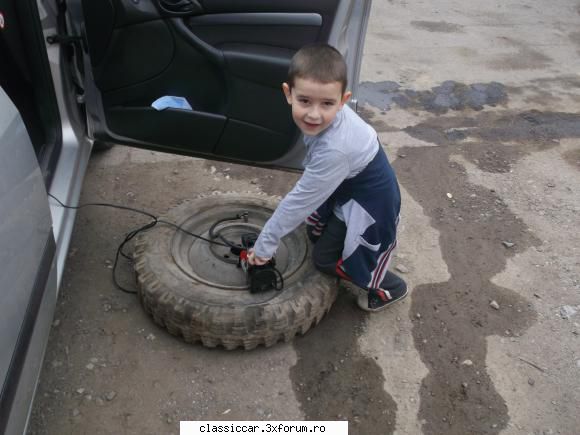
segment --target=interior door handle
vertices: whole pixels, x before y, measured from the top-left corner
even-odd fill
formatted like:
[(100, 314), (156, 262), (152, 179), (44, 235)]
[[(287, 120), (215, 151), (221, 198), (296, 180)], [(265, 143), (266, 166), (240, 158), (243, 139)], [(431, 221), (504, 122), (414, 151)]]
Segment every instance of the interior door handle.
[(167, 15), (176, 16), (195, 15), (203, 13), (203, 8), (200, 3), (196, 0), (158, 0), (159, 8)]

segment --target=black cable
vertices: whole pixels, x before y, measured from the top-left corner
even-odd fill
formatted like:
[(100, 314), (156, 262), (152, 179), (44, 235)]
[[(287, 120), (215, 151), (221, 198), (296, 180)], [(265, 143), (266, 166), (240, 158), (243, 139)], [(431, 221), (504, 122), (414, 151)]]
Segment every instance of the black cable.
[(138, 292), (134, 290), (129, 290), (120, 285), (118, 281), (116, 272), (119, 258), (119, 255), (121, 255), (128, 260), (132, 265), (133, 259), (129, 256), (123, 252), (123, 247), (140, 232), (151, 228), (159, 222), (156, 218), (155, 220), (139, 228), (128, 233), (122, 243), (118, 247), (116, 252), (115, 259), (112, 272), (113, 281), (116, 287), (120, 290), (126, 293), (133, 294), (137, 294)]
[(161, 223), (167, 225), (185, 233), (191, 236), (207, 242), (211, 244), (214, 244), (226, 247), (231, 247), (229, 245), (205, 238), (204, 237), (190, 232), (182, 228), (177, 224), (160, 219), (156, 216), (146, 211), (130, 207), (107, 203), (88, 203), (82, 204), (78, 206), (70, 206), (66, 205), (53, 195), (48, 192), (48, 196), (49, 196), (59, 203), (63, 208), (72, 209), (81, 209), (85, 207), (92, 206), (97, 206), (113, 208), (130, 211), (147, 216), (157, 221), (157, 223)]
[(120, 205), (105, 203), (87, 203), (76, 206), (70, 206), (65, 204), (52, 194), (47, 194), (52, 198), (62, 207), (68, 209), (73, 209), (77, 210), (91, 206), (95, 206), (106, 207), (129, 211), (143, 215), (154, 220), (137, 229), (133, 230), (126, 234), (125, 238), (118, 247), (116, 253), (112, 271), (113, 284), (120, 290), (126, 293), (133, 294), (139, 293), (136, 291), (127, 289), (119, 284), (116, 273), (118, 264), (119, 256), (122, 256), (132, 263), (133, 259), (123, 251), (124, 246), (138, 234), (153, 227), (159, 223), (165, 224), (193, 237), (200, 239), (209, 243), (226, 247), (230, 246), (213, 240), (210, 240), (196, 234), (190, 232), (171, 222), (159, 219), (158, 217), (146, 211), (138, 209)]
[(245, 219), (247, 223), (248, 211), (243, 212), (236, 215), (237, 216), (223, 218), (215, 222), (210, 228), (208, 234), (212, 240), (218, 238), (223, 241), (226, 245), (235, 250), (239, 250), (242, 249), (242, 245), (233, 243), (228, 240), (218, 232), (216, 235), (214, 232), (215, 228), (220, 224), (224, 222), (237, 220), (241, 219)]

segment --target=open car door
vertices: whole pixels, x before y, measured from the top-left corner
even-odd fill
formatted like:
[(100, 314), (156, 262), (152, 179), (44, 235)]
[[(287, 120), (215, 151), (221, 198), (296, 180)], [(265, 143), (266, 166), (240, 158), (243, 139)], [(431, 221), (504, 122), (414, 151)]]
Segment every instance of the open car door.
[[(303, 153), (299, 131), (293, 123), (290, 110), (281, 90), (291, 57), (303, 45), (315, 42), (327, 42), (339, 49), (347, 60), (350, 89), (356, 93), (363, 46), (371, 0), (66, 0), (70, 34), (81, 38), (82, 60), (77, 56), (79, 74), (85, 85), (79, 100), (86, 102), (89, 135), (98, 140), (175, 153), (264, 166), (299, 168)], [(162, 97), (177, 97), (169, 107), (159, 110), (151, 105)], [(187, 105), (177, 109), (176, 101)]]

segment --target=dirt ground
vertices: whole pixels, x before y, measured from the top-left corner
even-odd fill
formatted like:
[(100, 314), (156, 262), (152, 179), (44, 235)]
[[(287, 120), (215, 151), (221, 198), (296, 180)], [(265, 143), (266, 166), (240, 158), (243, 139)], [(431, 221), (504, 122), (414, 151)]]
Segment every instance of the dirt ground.
[[(79, 212), (29, 434), (178, 434), (180, 420), (349, 420), (351, 434), (495, 434), (580, 434), (580, 31), (580, 2), (569, 0), (447, 1), (417, 2), (375, 0), (366, 44), (359, 101), (362, 115), (376, 128), (402, 185), (403, 207), (399, 248), (392, 267), (408, 281), (411, 291), (409, 299), (381, 314), (368, 315), (356, 308), (352, 294), (342, 287), (333, 309), (317, 327), (293, 342), (251, 352), (210, 349), (185, 344), (156, 326), (144, 313), (136, 297), (116, 290), (110, 279), (115, 250), (125, 233), (145, 222), (138, 216), (110, 209), (85, 208)], [(146, 209), (159, 214), (195, 195), (217, 191), (253, 191), (282, 196), (298, 177), (291, 174), (118, 147), (92, 157), (81, 202), (113, 202)], [(119, 273), (128, 287), (134, 283), (131, 270), (125, 263)]]

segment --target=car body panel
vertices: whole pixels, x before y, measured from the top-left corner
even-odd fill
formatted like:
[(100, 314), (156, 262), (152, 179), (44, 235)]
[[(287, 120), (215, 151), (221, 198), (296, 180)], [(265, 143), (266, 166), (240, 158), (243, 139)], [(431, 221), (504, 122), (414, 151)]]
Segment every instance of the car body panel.
[[(79, 109), (77, 103), (71, 76), (63, 68), (63, 50), (61, 45), (47, 45), (47, 51), (57, 103), (60, 115), (60, 127), (62, 139), (60, 154), (53, 171), (53, 175), (48, 192), (65, 204), (76, 206), (80, 197), (83, 180), (90, 157), (92, 145), (92, 141), (86, 136), (86, 127), (84, 115)], [(54, 200), (50, 198), (50, 208), (53, 221), (53, 228), (57, 249), (57, 278), (59, 288), (64, 268), (69, 244), (76, 215), (76, 210), (63, 208)], [(57, 29), (49, 24), (44, 27), (43, 31), (46, 36), (54, 34)]]
[[(21, 46), (33, 47), (28, 53), (35, 56), (40, 53), (47, 58), (35, 60), (31, 65), (45, 64), (47, 68), (38, 70), (46, 82), (46, 92), (22, 92), (28, 85), (27, 80), (39, 80), (31, 76), (19, 81), (18, 72), (31, 70), (26, 63), (16, 64), (16, 72), (0, 77), (7, 81), (2, 85), (10, 86), (11, 97), (0, 87), (0, 223), (0, 386), (0, 433), (13, 434), (25, 433), (55, 310), (57, 297), (73, 227), (76, 211), (62, 208), (53, 200), (49, 201), (47, 191), (71, 205), (77, 205), (92, 145), (86, 136), (86, 127), (84, 115), (78, 106), (70, 75), (66, 69), (61, 45), (45, 45), (44, 37), (56, 33), (56, 2), (52, 0), (20, 0), (18, 4), (9, 0), (3, 0), (0, 4), (3, 15), (5, 28), (16, 30), (0, 49), (9, 50)], [(59, 115), (49, 118), (59, 122), (48, 129), (34, 124), (47, 118), (47, 110), (57, 109)], [(36, 13), (26, 17), (37, 27), (33, 31), (21, 19), (16, 10), (32, 10)], [(30, 109), (34, 105), (41, 109), (40, 116), (30, 116)], [(31, 139), (30, 128), (36, 133), (36, 143)], [(24, 122), (21, 110), (28, 111), (28, 118)], [(10, 68), (11, 64), (4, 64), (2, 68)], [(45, 136), (37, 133), (48, 130)], [(33, 100), (32, 95), (44, 100)]]
[(0, 319), (0, 377), (3, 381), (0, 397), (0, 432), (15, 433), (12, 429), (21, 428), (26, 421), (38, 376), (54, 310), (57, 292), (55, 246), (44, 178), (26, 128), (18, 111), (5, 92), (0, 87), (0, 105), (3, 109), (0, 113), (0, 155), (4, 156), (0, 161), (0, 201), (3, 205), (0, 209), (0, 244), (3, 248), (0, 252), (0, 305), (2, 312)]

